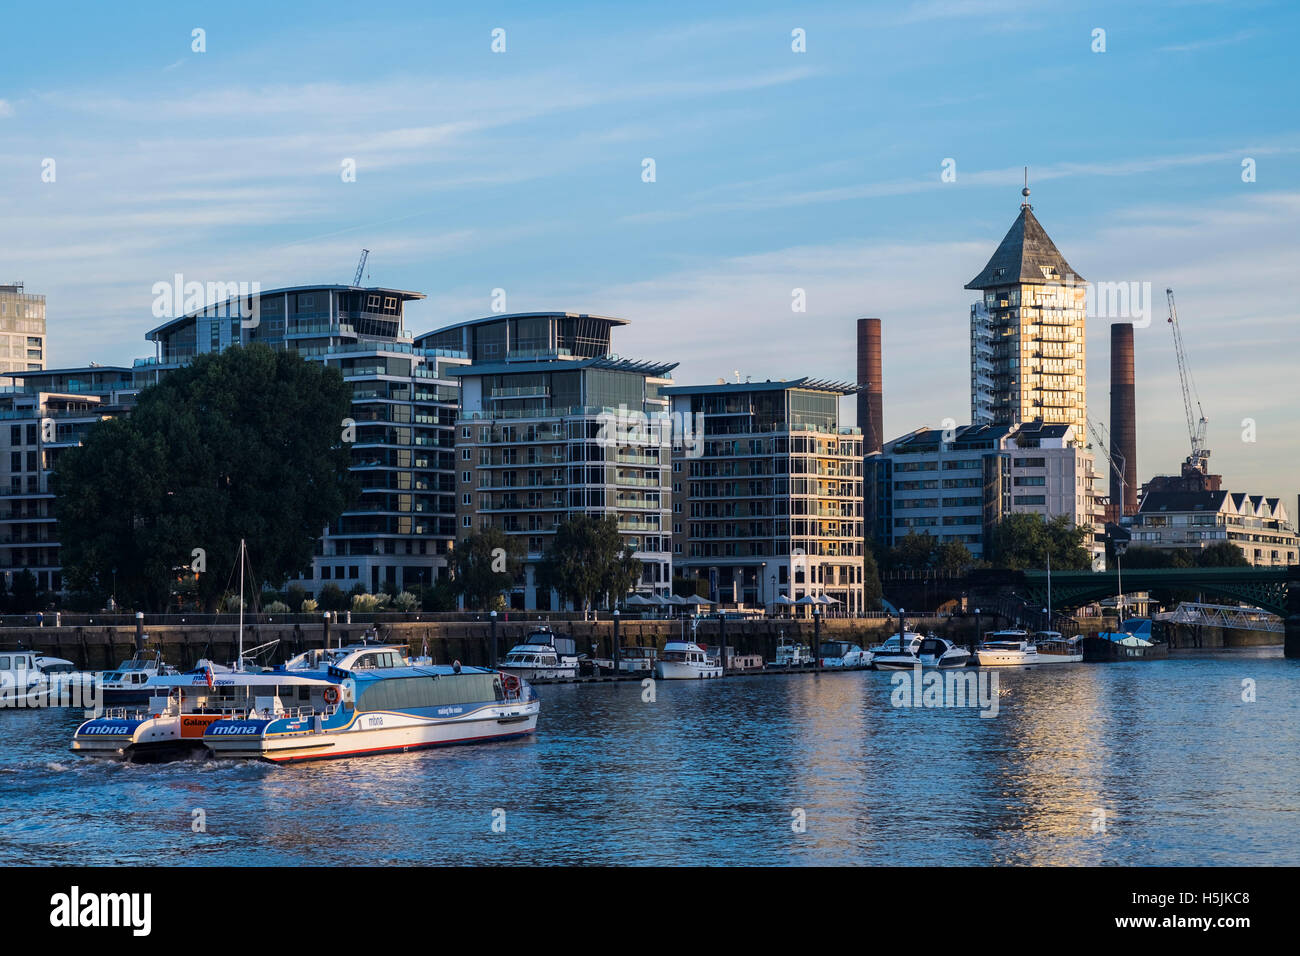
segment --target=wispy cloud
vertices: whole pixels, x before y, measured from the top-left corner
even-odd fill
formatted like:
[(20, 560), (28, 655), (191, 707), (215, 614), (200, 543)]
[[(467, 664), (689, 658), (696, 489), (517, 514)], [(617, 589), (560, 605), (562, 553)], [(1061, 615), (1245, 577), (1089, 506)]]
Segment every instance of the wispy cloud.
[(1194, 52), (1202, 50), (1238, 44), (1246, 41), (1257, 35), (1255, 30), (1243, 30), (1229, 36), (1212, 37), (1183, 43), (1162, 46), (1158, 48), (1158, 52)]

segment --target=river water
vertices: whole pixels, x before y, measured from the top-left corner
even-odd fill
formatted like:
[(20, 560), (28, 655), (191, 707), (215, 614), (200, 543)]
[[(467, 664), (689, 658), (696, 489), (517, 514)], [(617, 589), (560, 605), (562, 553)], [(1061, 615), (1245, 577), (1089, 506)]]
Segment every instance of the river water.
[(0, 864), (321, 864), (703, 864), (720, 865), (881, 864), (1299, 864), (1300, 845), (1300, 663), (1267, 649), (1149, 662), (1065, 665), (998, 672), (997, 716), (969, 707), (895, 707), (893, 674), (872, 672), (756, 676), (701, 682), (658, 682), (651, 702), (636, 683), (545, 686), (539, 732), (527, 740), (292, 766), (190, 760), (160, 766), (86, 761), (67, 752), (79, 711), (0, 711)]

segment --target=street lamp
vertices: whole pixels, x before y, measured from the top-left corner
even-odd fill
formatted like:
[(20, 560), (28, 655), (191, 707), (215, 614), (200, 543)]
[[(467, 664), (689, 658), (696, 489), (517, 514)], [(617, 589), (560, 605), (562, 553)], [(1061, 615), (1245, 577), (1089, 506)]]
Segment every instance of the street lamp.
[(1123, 611), (1124, 599), (1124, 594), (1122, 584), (1122, 558), (1127, 549), (1127, 542), (1117, 540), (1114, 544), (1114, 549), (1117, 560), (1117, 577), (1118, 595), (1117, 599), (1118, 627), (1122, 628), (1124, 617)]

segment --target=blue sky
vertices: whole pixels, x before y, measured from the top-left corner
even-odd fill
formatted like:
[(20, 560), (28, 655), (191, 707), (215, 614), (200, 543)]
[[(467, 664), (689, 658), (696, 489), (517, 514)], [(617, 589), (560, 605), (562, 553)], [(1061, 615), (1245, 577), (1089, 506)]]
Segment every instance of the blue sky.
[[(679, 360), (679, 382), (811, 375), (853, 379), (853, 320), (868, 314), (885, 319), (886, 434), (968, 417), (968, 280), (980, 269), (1018, 212), (1021, 167), (1028, 164), (1036, 214), (1084, 279), (1152, 283), (1156, 320), (1137, 333), (1140, 476), (1175, 470), (1188, 445), (1162, 291), (1173, 286), (1218, 469), (1232, 489), (1283, 495), (1294, 513), (1299, 440), (1295, 354), (1300, 252), (1300, 110), (1294, 61), (1300, 15), (1289, 3), (1070, 3), (962, 0), (885, 4), (487, 4), (466, 13), (465, 5), (322, 3), (165, 4), (24, 6), (8, 11), (0, 49), (0, 274), (47, 296), (53, 364), (122, 363), (150, 352), (152, 285), (179, 272), (189, 278), (279, 285), (350, 281), (361, 246), (370, 248), (370, 282), (428, 293), (407, 319), (415, 333), (490, 312), (492, 289), (504, 288), (511, 312), (556, 308), (628, 317), (615, 346), (630, 357)], [(1088, 335), (1091, 417), (1108, 420), (1108, 328), (1098, 319)], [(807, 313), (790, 311), (793, 288), (806, 290)], [(193, 28), (206, 30), (206, 53), (191, 52)], [(492, 29), (506, 30), (506, 52), (491, 52)], [(42, 159), (56, 160), (56, 182), (41, 182)], [(806, 53), (791, 51), (792, 29), (806, 31)], [(356, 160), (356, 182), (341, 181), (341, 162)], [(1256, 181), (1242, 182), (1242, 159), (1255, 159)], [(655, 159), (656, 182), (641, 181), (644, 158)], [(942, 162), (955, 160), (956, 181), (941, 182)], [(1246, 418), (1255, 420), (1257, 441), (1241, 440)], [(1093, 52), (1093, 30), (1105, 29), (1105, 52)]]

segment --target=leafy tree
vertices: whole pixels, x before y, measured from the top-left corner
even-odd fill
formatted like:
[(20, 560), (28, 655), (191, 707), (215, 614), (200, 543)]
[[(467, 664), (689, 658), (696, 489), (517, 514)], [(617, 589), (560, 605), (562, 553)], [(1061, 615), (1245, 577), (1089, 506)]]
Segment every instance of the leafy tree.
[(1091, 566), (1090, 556), (1084, 545), (1089, 532), (1086, 527), (1074, 525), (1068, 515), (1060, 515), (1048, 521), (1033, 513), (1017, 513), (1007, 515), (993, 528), (989, 550), (992, 567), (1014, 570), (1039, 569), (1044, 568), (1049, 552), (1053, 570), (1088, 570)]
[(201, 549), (207, 569), (198, 575), (198, 596), (207, 610), (214, 608), (233, 577), (239, 540), (244, 537), (258, 581), (280, 582), (308, 568), (320, 531), (344, 511), (358, 492), (339, 424), (350, 413), (351, 391), (338, 371), (292, 353), (257, 345), (202, 356), (142, 391), (131, 415), (95, 424), (82, 446), (64, 451), (53, 478), (65, 573), (70, 587), (88, 589), (108, 582), (116, 568), (118, 599), (150, 610), (166, 606), (173, 571), (195, 561), (194, 549)]
[(898, 541), (889, 553), (889, 569), (899, 571), (919, 571), (928, 569), (933, 566), (938, 541), (928, 534), (910, 531), (907, 535)]
[(603, 594), (618, 602), (635, 584), (642, 571), (641, 564), (623, 538), (614, 516), (575, 515), (559, 525), (539, 569), (539, 583), (571, 599), (586, 613)]
[(1230, 542), (1216, 542), (1197, 553), (1197, 565), (1201, 567), (1234, 567), (1249, 566), (1250, 562), (1240, 548)]
[(933, 561), (933, 565), (938, 571), (949, 574), (960, 574), (966, 571), (974, 561), (973, 555), (963, 543), (956, 541), (949, 541), (941, 544), (936, 548)]
[(866, 549), (864, 553), (863, 576), (863, 591), (864, 609), (879, 609), (882, 596), (882, 587), (878, 567), (874, 555), (870, 549)]
[(457, 593), (464, 597), (466, 606), (473, 609), (486, 610), (492, 607), (495, 599), (515, 583), (521, 573), (524, 554), (523, 542), (519, 537), (508, 535), (499, 528), (492, 527), (470, 535), (458, 542), (451, 554), (451, 561)]
[(321, 611), (341, 611), (350, 605), (350, 598), (344, 594), (337, 584), (330, 582), (322, 587), (317, 598), (317, 605)]
[(36, 577), (30, 570), (25, 569), (13, 577), (12, 593), (10, 599), (10, 608), (13, 613), (21, 614), (35, 611), (42, 607), (41, 598)]

